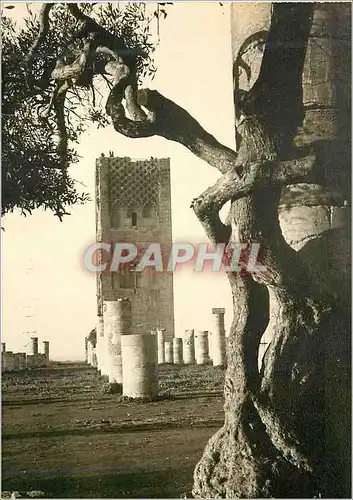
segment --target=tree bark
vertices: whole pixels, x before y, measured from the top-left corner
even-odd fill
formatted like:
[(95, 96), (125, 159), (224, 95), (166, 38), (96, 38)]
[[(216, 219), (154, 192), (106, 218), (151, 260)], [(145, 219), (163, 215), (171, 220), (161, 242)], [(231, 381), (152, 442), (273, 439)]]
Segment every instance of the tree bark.
[[(281, 191), (276, 183), (256, 188), (252, 181), (252, 193), (232, 203), (231, 214), (233, 232), (241, 243), (259, 242), (262, 250), (261, 263), (267, 267), (268, 272), (251, 275), (229, 275), (234, 303), (234, 319), (229, 336), (228, 361), (224, 394), (225, 424), (209, 442), (194, 472), (193, 496), (205, 498), (228, 498), (349, 496), (349, 486), (343, 483), (344, 466), (330, 456), (330, 438), (327, 431), (327, 394), (329, 385), (336, 384), (337, 376), (344, 384), (344, 398), (349, 398), (350, 391), (347, 370), (349, 346), (348, 337), (349, 332), (348, 309), (324, 292), (317, 278), (294, 251), (285, 243), (279, 223), (278, 213)], [(305, 55), (314, 9), (313, 5), (274, 4), (270, 29), (258, 79), (242, 100), (243, 128), (240, 132), (241, 144), (237, 160), (246, 169), (251, 162), (259, 162), (264, 175), (264, 160), (285, 159), (293, 154), (293, 138), (304, 117), (301, 81)], [(273, 335), (260, 375), (257, 368), (257, 357), (260, 340), (268, 324), (270, 301)], [(223, 198), (227, 187), (223, 179), (208, 192), (209, 204)], [(347, 399), (345, 404), (340, 400), (341, 413), (349, 413)], [(241, 194), (234, 188), (233, 200)], [(347, 157), (343, 167), (348, 168)]]

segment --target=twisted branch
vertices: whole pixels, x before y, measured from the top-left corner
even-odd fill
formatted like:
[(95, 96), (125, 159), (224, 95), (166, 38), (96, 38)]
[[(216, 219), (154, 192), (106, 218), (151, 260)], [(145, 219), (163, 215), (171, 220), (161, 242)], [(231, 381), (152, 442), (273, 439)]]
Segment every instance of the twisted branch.
[[(106, 103), (106, 112), (111, 117), (115, 130), (130, 138), (149, 137), (157, 135), (182, 144), (197, 156), (224, 173), (232, 168), (237, 173), (234, 167), (237, 157), (236, 152), (220, 143), (210, 134), (185, 110), (156, 91), (147, 89), (138, 90), (136, 70), (136, 63), (138, 52), (128, 48), (123, 39), (113, 35), (80, 10), (77, 4), (68, 3), (67, 7), (72, 15), (77, 19), (79, 26), (74, 38), (80, 38), (85, 43), (82, 51), (72, 64), (65, 64), (63, 59), (58, 59), (55, 69), (51, 72), (51, 78), (57, 83), (48, 112), (54, 107), (61, 121), (58, 125), (61, 146), (60, 153), (65, 155), (65, 135), (61, 114), (58, 108), (65, 105), (60, 89), (72, 86), (91, 86), (94, 74), (101, 74), (102, 70), (97, 71), (92, 64), (95, 54), (102, 53), (109, 54), (112, 59), (105, 67), (103, 73), (113, 75), (114, 83)], [(48, 15), (53, 4), (47, 4), (42, 7), (40, 18), (40, 30), (28, 56), (29, 67), (36, 51), (48, 32), (49, 26)]]
[[(211, 240), (217, 243), (228, 242), (230, 235), (230, 229), (221, 222), (218, 215), (223, 206), (230, 200), (234, 201), (249, 195), (258, 189), (268, 188), (276, 189), (279, 187), (300, 182), (315, 183), (319, 181), (320, 173), (324, 168), (321, 164), (319, 173), (317, 168), (316, 155), (312, 154), (305, 157), (290, 161), (270, 162), (263, 163), (259, 162), (229, 170), (212, 186), (199, 196), (192, 201), (191, 206)], [(239, 180), (239, 172), (241, 172), (242, 176)]]
[(26, 61), (29, 75), (32, 71), (33, 60), (37, 50), (40, 45), (45, 38), (49, 30), (49, 15), (50, 11), (54, 5), (54, 3), (47, 3), (42, 5), (39, 16), (39, 30), (37, 36), (34, 41), (27, 56)]

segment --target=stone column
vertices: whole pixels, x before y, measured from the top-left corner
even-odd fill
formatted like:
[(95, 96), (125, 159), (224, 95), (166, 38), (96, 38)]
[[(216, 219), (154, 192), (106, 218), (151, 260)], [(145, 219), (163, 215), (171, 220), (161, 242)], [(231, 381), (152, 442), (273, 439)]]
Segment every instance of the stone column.
[(212, 346), (213, 344), (213, 335), (211, 331), (209, 331), (208, 334), (208, 340), (209, 356), (211, 362), (213, 358)]
[(18, 353), (19, 359), (19, 370), (25, 370), (27, 366), (26, 365), (26, 353)]
[(194, 364), (196, 360), (195, 359), (195, 354), (194, 335), (194, 331), (195, 330), (191, 329), (189, 330), (185, 330), (184, 336), (183, 339), (183, 353), (184, 363), (187, 364)]
[(121, 298), (111, 301), (104, 301), (103, 306), (104, 330), (104, 341), (106, 350), (105, 353), (107, 357), (106, 362), (106, 369), (110, 384), (111, 383), (115, 383), (122, 384), (122, 365), (121, 342), (121, 335), (130, 335), (132, 332), (132, 309), (130, 299), (126, 298)]
[(93, 347), (92, 350), (92, 364), (91, 362), (92, 367), (97, 368), (97, 356), (96, 347)]
[(26, 367), (29, 369), (35, 368), (36, 366), (36, 356), (34, 355), (26, 355)]
[(213, 316), (214, 326), (212, 334), (212, 348), (213, 366), (226, 366), (226, 348), (225, 331), (224, 320), (225, 308), (213, 308), (212, 311)]
[(49, 365), (50, 353), (50, 346), (49, 341), (44, 341), (43, 340), (42, 345), (43, 352), (45, 356), (45, 365), (47, 366)]
[(85, 347), (85, 363), (88, 363), (88, 342), (87, 338), (84, 339)]
[(181, 338), (173, 338), (173, 363), (176, 364), (183, 364), (183, 339)]
[(158, 360), (158, 364), (164, 364), (165, 362), (164, 340), (164, 335), (165, 329), (157, 329), (156, 333), (157, 339), (157, 346)]
[(195, 353), (196, 363), (200, 365), (208, 364), (209, 360), (208, 335), (209, 331), (198, 331), (195, 335)]
[(146, 334), (130, 334), (121, 336), (122, 366), (122, 373), (123, 395), (129, 397), (138, 398), (155, 397), (158, 393), (158, 374), (157, 351), (157, 339), (156, 335)]
[(6, 372), (7, 371), (13, 371), (15, 367), (15, 357), (12, 351), (7, 351), (3, 353), (2, 354), (2, 371)]
[(38, 355), (38, 337), (31, 337), (30, 354), (35, 356)]
[(93, 342), (89, 341), (87, 343), (87, 363), (91, 366), (92, 366), (93, 348), (92, 343)]
[(19, 371), (20, 369), (20, 358), (18, 353), (14, 353), (13, 356), (13, 370), (15, 371)]
[(97, 315), (96, 327), (97, 337), (96, 344), (97, 366), (98, 371), (103, 375), (105, 374), (104, 369), (104, 327), (103, 316)]
[(164, 346), (165, 350), (165, 363), (172, 364), (173, 362), (173, 349), (172, 342), (165, 342)]
[(36, 357), (37, 359), (37, 364), (36, 366), (41, 368), (46, 366), (46, 355), (44, 354), (39, 353)]

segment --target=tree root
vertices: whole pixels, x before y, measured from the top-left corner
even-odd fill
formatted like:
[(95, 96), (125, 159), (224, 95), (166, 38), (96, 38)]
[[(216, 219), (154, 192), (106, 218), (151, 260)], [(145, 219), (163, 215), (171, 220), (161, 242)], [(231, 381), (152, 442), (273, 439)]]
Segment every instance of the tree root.
[(202, 458), (195, 468), (193, 494), (194, 498), (278, 498), (282, 497), (303, 498), (312, 498), (323, 493), (311, 468), (308, 464), (308, 459), (298, 451), (299, 444), (287, 430), (280, 426), (278, 421), (269, 409), (264, 407), (258, 402), (254, 405), (249, 398), (243, 405), (238, 419), (231, 423), (226, 423), (210, 440), (207, 445)]

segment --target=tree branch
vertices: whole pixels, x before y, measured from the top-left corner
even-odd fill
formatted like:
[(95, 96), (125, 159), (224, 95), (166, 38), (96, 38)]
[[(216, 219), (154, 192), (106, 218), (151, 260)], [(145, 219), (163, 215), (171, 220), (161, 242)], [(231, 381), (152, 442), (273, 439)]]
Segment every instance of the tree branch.
[(212, 212), (198, 217), (199, 220), (204, 230), (210, 241), (216, 244), (221, 243), (228, 244), (232, 233), (232, 229), (230, 224), (224, 224), (221, 220), (219, 216), (218, 212)]
[[(137, 92), (137, 102), (131, 99), (128, 82), (128, 76), (126, 72), (114, 86), (110, 93), (106, 106), (107, 113), (112, 119), (115, 130), (124, 135), (131, 138), (148, 137), (158, 135), (183, 145), (197, 156), (224, 173), (235, 166), (237, 158), (236, 152), (218, 142), (212, 135), (205, 131), (199, 123), (184, 109), (155, 90), (144, 89)], [(124, 96), (127, 103), (127, 107), (131, 109), (132, 105), (136, 107), (143, 106), (150, 112), (143, 118), (142, 113), (140, 119), (135, 121), (127, 118), (122, 103)]]
[[(129, 49), (122, 38), (113, 35), (99, 25), (91, 18), (83, 13), (77, 4), (68, 3), (67, 8), (80, 24), (74, 38), (80, 38), (85, 43), (81, 54), (70, 64), (64, 64), (63, 59), (58, 59), (56, 66), (52, 72), (51, 76), (57, 83), (52, 100), (52, 107), (55, 103), (56, 112), (61, 121), (58, 125), (60, 140), (60, 150), (64, 155), (66, 150), (62, 147), (67, 141), (63, 128), (62, 117), (59, 107), (64, 105), (64, 100), (56, 93), (64, 86), (68, 88), (73, 85), (86, 87), (92, 84), (94, 71), (101, 74), (101, 68), (97, 71), (93, 69), (93, 60), (95, 53), (107, 52), (113, 59), (105, 67), (105, 71), (114, 76), (114, 85), (110, 92), (106, 105), (106, 112), (112, 119), (114, 127), (119, 133), (131, 138), (148, 137), (157, 135), (182, 144), (197, 156), (224, 173), (231, 169), (236, 177), (237, 173), (235, 166), (237, 158), (236, 152), (219, 143), (213, 136), (205, 131), (201, 126), (187, 111), (155, 91), (147, 90), (138, 90), (136, 71), (137, 57), (140, 52)], [(32, 60), (35, 52), (49, 30), (48, 17), (50, 9), (53, 4), (48, 4), (42, 7), (41, 16), (41, 28), (37, 38), (31, 49), (28, 60)], [(124, 101), (129, 118), (125, 115)], [(142, 107), (148, 109), (147, 114)]]
[(47, 3), (42, 5), (39, 16), (39, 21), (40, 25), (39, 30), (37, 36), (34, 41), (27, 56), (26, 61), (29, 74), (32, 70), (33, 59), (38, 48), (42, 42), (45, 38), (49, 30), (49, 15), (51, 8), (56, 4), (52, 3)]
[[(224, 173), (234, 166), (237, 156), (236, 152), (219, 143), (211, 134), (207, 133), (195, 119), (185, 110), (155, 91), (148, 90), (138, 91), (135, 64), (136, 53), (131, 53), (121, 38), (114, 37), (91, 19), (81, 13), (76, 4), (67, 4), (70, 11), (78, 20), (82, 21), (81, 33), (93, 32), (97, 35), (95, 39), (97, 52), (108, 52), (116, 59), (106, 65), (106, 71), (114, 75), (114, 85), (109, 95), (106, 105), (107, 114), (112, 118), (114, 128), (120, 133), (130, 138), (149, 137), (158, 135), (183, 145), (196, 155)], [(122, 102), (125, 98), (127, 110), (132, 119), (127, 118)], [(140, 106), (147, 108), (151, 112), (146, 114)]]
[(281, 186), (303, 182), (310, 183), (316, 183), (319, 177), (315, 171), (316, 163), (316, 155), (310, 155), (305, 157), (288, 161), (284, 161), (276, 163), (269, 162), (265, 163), (255, 163), (243, 168), (243, 177), (239, 180), (237, 172), (230, 170), (223, 175), (216, 183), (197, 198), (194, 199), (191, 205), (198, 219), (208, 217), (215, 212), (219, 212), (226, 202), (230, 200), (234, 201), (249, 195), (258, 188), (277, 188)]

